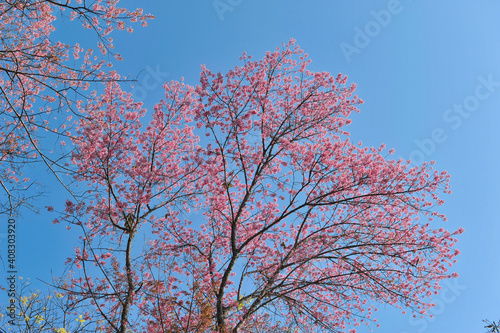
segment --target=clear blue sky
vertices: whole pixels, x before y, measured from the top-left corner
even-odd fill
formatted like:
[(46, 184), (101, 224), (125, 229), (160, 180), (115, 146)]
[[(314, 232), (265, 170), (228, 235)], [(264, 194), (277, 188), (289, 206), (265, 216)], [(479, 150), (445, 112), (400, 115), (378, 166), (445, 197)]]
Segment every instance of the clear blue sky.
[[(191, 0), (161, 1), (146, 0), (139, 3), (144, 9), (157, 17), (147, 28), (137, 28), (133, 34), (114, 34), (116, 47), (125, 59), (116, 67), (122, 74), (138, 75), (141, 86), (134, 89), (134, 95), (150, 109), (162, 96), (161, 82), (183, 78), (192, 86), (198, 83), (201, 63), (216, 72), (223, 72), (239, 64), (238, 58), (245, 51), (257, 58), (292, 38), (310, 55), (313, 70), (345, 74), (358, 85), (357, 93), (365, 102), (349, 127), (353, 140), (372, 146), (386, 145), (395, 148), (397, 157), (436, 161), (436, 167), (451, 173), (453, 194), (447, 196), (442, 210), (448, 217), (445, 227), (451, 230), (464, 227), (458, 247), (462, 253), (454, 269), (461, 278), (443, 286), (443, 294), (437, 297), (434, 319), (413, 321), (399, 310), (381, 307), (378, 316), (381, 327), (373, 332), (418, 333), (461, 333), (484, 332), (482, 319), (500, 320), (500, 213), (499, 136), (500, 112), (500, 2), (491, 0), (477, 1), (343, 1), (251, 0), (195, 1)], [(64, 226), (49, 223), (55, 217), (43, 211), (39, 216), (26, 213), (19, 218), (19, 268), (21, 276), (49, 279), (51, 271), (58, 274), (67, 255), (74, 247), (74, 234), (66, 231)], [(48, 186), (40, 203), (62, 208), (64, 201), (59, 188)], [(135, 8), (139, 2), (130, 0), (122, 2)]]

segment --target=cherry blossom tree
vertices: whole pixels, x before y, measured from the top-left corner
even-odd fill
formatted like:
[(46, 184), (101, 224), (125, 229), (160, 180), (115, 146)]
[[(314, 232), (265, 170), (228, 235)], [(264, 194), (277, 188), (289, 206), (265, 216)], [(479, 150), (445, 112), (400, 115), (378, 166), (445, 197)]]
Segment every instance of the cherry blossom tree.
[[(21, 192), (29, 180), (21, 178), (22, 165), (28, 163), (43, 162), (55, 175), (62, 154), (50, 154), (53, 147), (44, 142), (43, 138), (49, 137), (63, 145), (70, 133), (72, 117), (79, 116), (75, 103), (80, 99), (86, 99), (85, 90), (93, 83), (98, 83), (121, 79), (116, 73), (107, 69), (113, 63), (108, 55), (113, 55), (120, 60), (119, 54), (113, 52), (113, 43), (110, 34), (115, 29), (132, 31), (131, 23), (140, 21), (144, 26), (151, 15), (144, 15), (140, 9), (132, 11), (118, 7), (118, 0), (93, 0), (90, 5), (88, 1), (27, 0), (1, 0), (0, 5), (0, 184), (3, 194), (0, 203), (0, 212), (12, 214), (22, 204), (26, 203), (26, 196)], [(98, 41), (97, 45), (100, 51), (95, 53), (90, 49), (85, 50), (77, 43), (71, 46), (53, 38), (57, 15), (63, 20), (79, 21), (84, 28), (92, 30)]]
[(452, 232), (444, 230), (434, 219), (446, 220), (436, 209), (443, 203), (442, 194), (449, 193), (449, 174), (433, 170), (431, 162), (413, 168), (408, 161), (391, 159), (392, 150), (385, 152), (385, 147), (372, 148), (351, 142), (346, 127), (361, 101), (354, 93), (355, 84), (347, 85), (347, 76), (310, 71), (308, 56), (291, 41), (257, 61), (245, 54), (240, 58), (243, 64), (223, 74), (213, 73), (203, 66), (199, 86), (193, 87), (181, 82), (165, 83), (165, 99), (156, 104), (146, 122), (147, 112), (114, 82), (109, 82), (105, 92), (89, 100), (80, 110), (83, 114), (73, 141), (76, 148), (73, 154), (74, 177), (85, 188), (76, 202), (67, 200), (64, 213), (55, 223), (66, 221), (83, 232), (81, 244), (68, 262), (74, 273), (64, 291), (76, 304), (89, 306), (85, 319), (95, 323), (95, 329), (110, 332), (144, 331), (153, 332), (352, 332), (360, 325), (375, 323), (374, 313), (380, 304), (389, 304), (422, 317), (433, 304), (432, 297), (440, 291), (439, 281), (458, 276), (448, 272), (459, 252), (454, 246), (462, 229)]

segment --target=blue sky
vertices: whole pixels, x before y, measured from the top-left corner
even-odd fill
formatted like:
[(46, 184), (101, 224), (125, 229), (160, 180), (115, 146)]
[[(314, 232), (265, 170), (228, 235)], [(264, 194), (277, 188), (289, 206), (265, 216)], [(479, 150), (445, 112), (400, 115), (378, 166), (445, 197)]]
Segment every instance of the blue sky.
[[(373, 332), (417, 333), (484, 332), (482, 319), (500, 320), (498, 304), (500, 297), (500, 249), (499, 160), (500, 136), (497, 131), (500, 120), (500, 2), (491, 0), (475, 1), (338, 1), (257, 0), (183, 1), (159, 1), (147, 0), (139, 2), (145, 11), (157, 16), (146, 28), (136, 28), (134, 34), (114, 34), (116, 48), (125, 59), (115, 67), (120, 73), (138, 76), (138, 84), (131, 92), (150, 109), (163, 95), (161, 84), (167, 80), (178, 80), (183, 76), (188, 84), (197, 85), (202, 63), (215, 72), (224, 72), (239, 64), (238, 58), (245, 51), (257, 58), (294, 37), (312, 60), (311, 69), (345, 74), (358, 86), (357, 93), (365, 101), (349, 129), (355, 142), (362, 140), (365, 145), (378, 146), (382, 143), (396, 150), (395, 156), (417, 161), (436, 160), (436, 169), (447, 170), (451, 175), (452, 194), (446, 197), (442, 210), (449, 217), (444, 226), (450, 230), (465, 227), (465, 233), (460, 235), (458, 247), (462, 253), (454, 267), (461, 277), (443, 286), (443, 293), (437, 297), (434, 319), (411, 321), (410, 316), (388, 307), (380, 307), (378, 316), (381, 327)], [(37, 215), (26, 212), (18, 218), (19, 276), (49, 279), (51, 272), (59, 273), (65, 259), (74, 246), (75, 234), (66, 231), (64, 226), (50, 224), (54, 216), (45, 212)], [(45, 187), (46, 194), (38, 203), (62, 207), (65, 199), (57, 185)], [(36, 172), (50, 184), (55, 183), (41, 168)], [(124, 6), (137, 7), (137, 1), (123, 1)], [(71, 43), (75, 35), (60, 35)]]

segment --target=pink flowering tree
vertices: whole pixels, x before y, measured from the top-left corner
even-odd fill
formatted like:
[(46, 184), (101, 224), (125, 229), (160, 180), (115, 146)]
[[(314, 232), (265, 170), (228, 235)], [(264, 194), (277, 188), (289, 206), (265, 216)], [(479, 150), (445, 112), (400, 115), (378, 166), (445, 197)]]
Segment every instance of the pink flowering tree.
[(377, 321), (372, 315), (379, 304), (389, 304), (423, 316), (432, 304), (432, 296), (438, 293), (440, 280), (458, 276), (447, 271), (460, 251), (454, 249), (455, 237), (462, 229), (452, 232), (430, 226), (433, 219), (446, 220), (436, 209), (443, 201), (440, 196), (449, 192), (447, 173), (433, 170), (429, 162), (414, 168), (404, 161), (391, 159), (392, 150), (365, 147), (351, 142), (346, 127), (350, 122), (349, 116), (362, 101), (354, 94), (355, 84), (347, 85), (347, 77), (308, 70), (309, 58), (292, 41), (257, 61), (244, 54), (241, 59), (243, 64), (224, 74), (215, 74), (202, 66), (200, 85), (193, 87), (177, 82), (165, 83), (165, 99), (156, 104), (147, 122), (146, 111), (115, 83), (109, 83), (105, 92), (81, 107), (86, 116), (80, 120), (72, 162), (76, 168), (75, 176), (86, 188), (78, 202), (67, 201), (63, 219), (82, 229), (82, 242), (68, 263), (75, 272), (65, 291), (76, 304), (89, 304), (85, 318), (106, 332), (146, 331), (151, 332), (340, 332)]
[[(113, 30), (125, 30), (132, 31), (131, 23), (140, 21), (144, 26), (151, 15), (144, 15), (140, 9), (132, 11), (118, 7), (118, 0), (95, 0), (90, 4), (84, 1), (32, 0), (8, 1), (0, 1), (0, 189), (2, 193), (0, 201), (0, 213), (12, 214), (26, 201), (22, 189), (28, 185), (28, 180), (21, 177), (22, 165), (27, 163), (42, 162), (55, 173), (59, 170), (61, 156), (60, 145), (71, 136), (70, 130), (73, 124), (70, 118), (81, 116), (75, 106), (76, 100), (89, 98), (84, 92), (92, 84), (121, 79), (116, 73), (109, 70), (112, 65), (110, 54), (120, 60), (119, 54), (113, 52), (113, 43), (110, 34)], [(95, 35), (100, 52), (95, 52), (91, 49), (84, 50), (79, 44), (69, 45), (54, 39), (53, 34), (56, 29), (58, 16), (69, 21), (79, 21), (84, 28), (91, 30)], [(54, 147), (44, 143), (44, 137), (59, 142), (54, 154), (49, 153)]]

